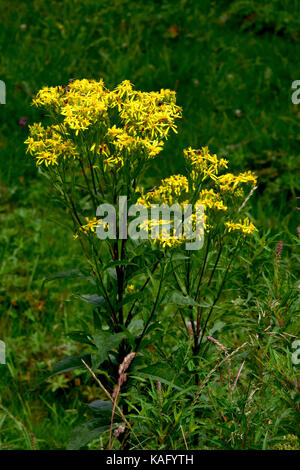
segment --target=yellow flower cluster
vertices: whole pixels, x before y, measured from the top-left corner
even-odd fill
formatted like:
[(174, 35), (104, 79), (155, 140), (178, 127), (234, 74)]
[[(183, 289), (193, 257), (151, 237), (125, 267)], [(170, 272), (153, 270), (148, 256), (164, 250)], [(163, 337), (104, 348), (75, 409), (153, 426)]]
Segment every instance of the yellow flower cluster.
[(217, 155), (211, 155), (207, 147), (203, 147), (202, 149), (196, 150), (190, 147), (184, 151), (184, 156), (189, 168), (191, 169), (191, 179), (194, 181), (198, 181), (202, 182), (208, 178), (212, 180), (217, 185), (218, 185), (221, 192), (234, 192), (242, 183), (249, 183), (253, 186), (255, 186), (257, 182), (257, 177), (250, 171), (244, 172), (237, 175), (230, 173), (226, 173), (222, 175), (219, 175), (220, 170), (228, 168), (228, 161), (223, 158), (218, 159)]
[[(167, 89), (156, 92), (146, 92), (136, 91), (128, 80), (123, 81), (114, 90), (108, 90), (102, 80), (83, 80), (71, 80), (68, 86), (45, 87), (40, 90), (33, 102), (35, 106), (46, 107), (54, 123), (46, 128), (40, 123), (30, 126), (30, 134), (26, 142), (30, 154), (34, 155), (38, 165), (53, 166), (57, 165), (64, 159), (72, 157), (80, 159), (81, 167), (86, 163), (81, 160), (88, 154), (88, 162), (92, 169), (102, 172), (100, 178), (125, 167), (124, 171), (128, 172), (133, 168), (142, 168), (146, 161), (155, 157), (162, 151), (165, 140), (171, 131), (178, 132), (174, 121), (181, 116), (181, 108), (176, 105), (176, 93)], [(250, 170), (236, 175), (228, 172), (222, 175), (222, 171), (228, 168), (228, 161), (210, 153), (207, 147), (196, 149), (189, 147), (184, 153), (189, 173), (188, 177), (178, 174), (162, 180), (159, 186), (146, 193), (142, 192), (137, 202), (148, 208), (155, 204), (180, 204), (182, 210), (186, 203), (201, 204), (205, 207), (204, 228), (209, 231), (216, 220), (222, 220), (216, 214), (227, 214), (227, 220), (230, 219), (228, 208), (233, 202), (243, 195), (243, 184), (251, 184), (254, 188), (258, 179)], [(243, 222), (225, 222), (228, 231), (241, 231), (245, 234), (253, 233), (256, 229), (247, 217)], [(184, 240), (184, 233), (181, 241), (169, 235), (161, 224), (159, 241), (163, 246), (176, 246)], [(84, 233), (95, 232), (99, 221), (95, 218), (87, 221), (79, 230)], [(195, 213), (191, 219), (195, 224)], [(147, 228), (151, 228), (151, 220)], [(111, 170), (106, 173), (107, 168)]]
[(48, 167), (50, 165), (57, 165), (59, 157), (67, 158), (71, 157), (75, 158), (78, 154), (76, 148), (71, 140), (63, 137), (62, 132), (66, 132), (65, 128), (58, 126), (57, 125), (45, 128), (39, 122), (29, 127), (30, 131), (30, 135), (25, 142), (27, 145), (27, 150), (31, 155), (35, 155), (38, 166), (43, 163)]
[[(179, 204), (182, 210), (182, 214), (184, 214), (184, 207), (189, 201), (189, 186), (188, 179), (184, 176), (179, 174), (177, 175), (173, 175), (161, 181), (161, 185), (145, 194), (144, 195), (143, 190), (141, 195), (138, 199), (137, 203), (143, 205), (148, 208), (155, 204), (172, 206), (174, 204)], [(197, 214), (193, 213), (188, 223), (182, 225), (180, 232), (181, 236), (180, 239), (176, 233), (176, 228), (173, 220), (159, 220), (159, 221), (151, 219), (142, 226), (152, 235), (152, 228), (159, 227), (154, 242), (158, 244), (162, 247), (168, 247), (173, 248), (178, 246), (188, 240), (186, 230), (188, 230), (187, 224), (190, 224), (193, 229), (195, 229), (196, 215)], [(205, 196), (212, 206), (213, 194), (207, 195), (203, 193), (203, 200), (199, 200), (199, 204), (204, 204)], [(206, 216), (204, 213), (204, 228), (206, 225)], [(164, 227), (166, 224), (170, 225), (169, 231)]]
[(33, 100), (33, 104), (38, 107), (40, 106), (44, 106), (45, 107), (50, 106), (55, 108), (59, 108), (60, 99), (61, 97), (64, 93), (64, 87), (60, 86), (53, 87), (49, 87), (45, 86), (39, 91), (37, 95)]
[(83, 225), (80, 229), (85, 233), (88, 233), (89, 231), (93, 231), (91, 232), (95, 233), (97, 226), (101, 221), (101, 219), (96, 219), (96, 217), (95, 217), (91, 219), (90, 220), (87, 216), (86, 219), (87, 224)]
[[(91, 219), (90, 219), (87, 217), (85, 218), (87, 223), (83, 225), (78, 230), (86, 235), (90, 232), (95, 233), (96, 233), (97, 226), (101, 224), (105, 224), (107, 229), (107, 227), (108, 225), (103, 222), (102, 219), (98, 219), (95, 217)], [(75, 239), (77, 239), (79, 235), (77, 232), (74, 236)]]
[(175, 92), (168, 90), (162, 90), (159, 92), (148, 92), (132, 91), (127, 83), (127, 89), (126, 93), (127, 99), (123, 104), (121, 108), (120, 115), (129, 133), (133, 135), (137, 134), (152, 140), (160, 138), (167, 138), (168, 134), (171, 129), (177, 133), (176, 126), (173, 119), (181, 117), (181, 108), (175, 104)]
[(228, 161), (224, 158), (218, 159), (216, 154), (211, 155), (207, 147), (203, 147), (202, 149), (193, 149), (190, 147), (184, 151), (184, 155), (186, 160), (192, 171), (191, 175), (192, 179), (197, 179), (200, 174), (203, 182), (206, 178), (210, 178), (215, 181), (216, 181), (220, 169), (227, 168)]
[[(187, 239), (184, 229), (184, 226), (182, 226), (182, 230), (180, 232), (180, 236), (176, 235), (176, 228), (173, 220), (167, 220), (161, 219), (159, 220), (151, 218), (149, 220), (145, 220), (140, 226), (141, 229), (146, 231), (149, 235), (149, 238), (156, 244), (163, 248), (168, 247), (173, 248), (178, 246), (185, 242)], [(191, 223), (194, 223), (194, 214), (192, 217)], [(165, 227), (168, 226), (168, 228)]]
[(188, 181), (186, 177), (182, 175), (173, 175), (161, 181), (161, 185), (145, 194), (143, 192), (137, 203), (149, 207), (153, 204), (167, 204), (172, 205), (174, 201), (177, 202), (179, 198), (185, 197), (186, 199), (189, 188)]
[(162, 229), (159, 233), (158, 237), (154, 240), (154, 243), (158, 244), (160, 247), (164, 248), (168, 247), (170, 248), (174, 248), (179, 246), (185, 242), (187, 240), (183, 232), (183, 234), (182, 238), (178, 238), (173, 235), (169, 235), (171, 234), (163, 228)]
[(255, 186), (257, 182), (257, 177), (250, 171), (246, 172), (244, 172), (237, 175), (233, 175), (232, 173), (227, 173), (223, 175), (222, 175), (218, 178), (218, 182), (220, 186), (220, 190), (223, 191), (235, 191), (238, 186), (242, 183), (249, 183)]
[(209, 190), (205, 189), (200, 192), (199, 197), (197, 204), (202, 204), (207, 208), (214, 210), (225, 211), (227, 211), (228, 207), (226, 206), (221, 198), (220, 194), (216, 193), (215, 193), (213, 189)]
[[(86, 131), (91, 128), (100, 130), (100, 134), (103, 135), (103, 143), (94, 144), (92, 150), (105, 159), (104, 163), (119, 170), (124, 164), (124, 159), (131, 155), (131, 167), (134, 163), (134, 152), (136, 160), (140, 162), (142, 158), (147, 159), (153, 158), (163, 150), (163, 139), (167, 138), (170, 130), (176, 132), (175, 118), (181, 118), (181, 108), (176, 105), (175, 92), (163, 89), (158, 92), (143, 92), (133, 90), (133, 86), (127, 79), (111, 91), (105, 88), (102, 78), (98, 81), (84, 79), (82, 80), (74, 80), (67, 86), (45, 87), (40, 90), (32, 103), (36, 106), (46, 107), (59, 123), (61, 120), (65, 135), (78, 136), (79, 132)], [(31, 139), (25, 142), (31, 145), (29, 151), (36, 154), (35, 149), (43, 147), (42, 140), (45, 136), (41, 133), (40, 142), (36, 139), (35, 147)], [(45, 159), (39, 158), (36, 163), (56, 164), (61, 153), (50, 159), (49, 154)], [(115, 108), (120, 116), (115, 117)], [(55, 126), (47, 128), (49, 133)], [(51, 150), (50, 141), (46, 147)], [(113, 121), (118, 122), (118, 128)]]
[(228, 228), (228, 232), (240, 230), (243, 234), (247, 235), (251, 235), (254, 231), (258, 231), (257, 230), (253, 223), (251, 223), (247, 216), (244, 220), (245, 221), (240, 220), (239, 223), (229, 222), (225, 222), (225, 226)]
[[(189, 186), (188, 179), (182, 175), (173, 175), (161, 181), (161, 185), (144, 194), (143, 191), (137, 202), (150, 208), (151, 204), (166, 204), (171, 205), (174, 203), (180, 203), (182, 206), (187, 203), (191, 197), (191, 193), (194, 188)], [(223, 211), (227, 211), (227, 207), (224, 203), (220, 195), (212, 189), (208, 190), (203, 188), (198, 195), (197, 204), (203, 204), (207, 210), (208, 209)]]
[(107, 90), (104, 87), (103, 80), (97, 81), (84, 79), (82, 80), (75, 80), (66, 87), (61, 86), (55, 87), (45, 87), (37, 93), (37, 97), (33, 100), (33, 104), (37, 106), (50, 107), (57, 113), (64, 116), (64, 124), (75, 131), (77, 135), (80, 130), (85, 130), (99, 119), (105, 117), (108, 106)]
[[(191, 172), (190, 184), (187, 177), (180, 175), (174, 175), (161, 181), (161, 185), (144, 194), (143, 189), (137, 202), (149, 208), (153, 204), (168, 204), (169, 206), (175, 203), (179, 203), (181, 207), (193, 200), (193, 195), (197, 193), (197, 199), (196, 204), (203, 204), (205, 213), (203, 222), (205, 230), (209, 231), (216, 219), (216, 213), (226, 213), (228, 210), (228, 196), (225, 203), (222, 196), (226, 197), (226, 192), (231, 192), (233, 198), (238, 198), (243, 194), (243, 190), (237, 191), (237, 189), (241, 184), (248, 183), (254, 186), (257, 181), (257, 177), (250, 171), (242, 173), (236, 176), (230, 173), (219, 175), (220, 170), (228, 167), (228, 161), (222, 158), (218, 159), (217, 155), (211, 155), (206, 146), (199, 150), (195, 150), (190, 147), (183, 152)], [(257, 230), (253, 224), (247, 217), (243, 222), (239, 220), (239, 223), (229, 222), (224, 223), (229, 232), (239, 230), (248, 235)], [(171, 237), (164, 237), (168, 234), (162, 230), (158, 241), (163, 246), (176, 246), (184, 241), (184, 233), (182, 241)], [(213, 187), (202, 189), (202, 184), (207, 178)], [(192, 215), (192, 223), (195, 224), (195, 214)]]

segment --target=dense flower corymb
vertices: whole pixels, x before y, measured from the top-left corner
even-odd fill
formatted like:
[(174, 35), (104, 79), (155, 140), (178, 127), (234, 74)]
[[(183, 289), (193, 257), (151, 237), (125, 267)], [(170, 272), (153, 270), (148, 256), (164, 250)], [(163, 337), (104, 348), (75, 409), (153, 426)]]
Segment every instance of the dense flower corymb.
[(79, 138), (79, 134), (89, 131), (101, 141), (92, 145), (90, 151), (101, 159), (105, 166), (118, 170), (125, 165), (130, 157), (129, 166), (134, 167), (144, 160), (154, 158), (163, 150), (163, 140), (167, 138), (170, 131), (177, 132), (175, 120), (181, 117), (181, 108), (176, 105), (175, 92), (163, 89), (158, 92), (143, 92), (134, 90), (132, 85), (127, 79), (111, 91), (105, 87), (102, 79), (98, 81), (85, 79), (71, 81), (68, 86), (45, 87), (40, 90), (33, 102), (34, 106), (46, 108), (57, 124), (44, 129), (40, 123), (30, 127), (30, 136), (27, 140), (28, 150), (31, 154), (36, 156), (38, 166), (44, 162), (46, 166), (59, 164), (60, 157), (64, 158), (68, 156), (64, 145), (70, 146), (69, 139), (73, 139), (73, 155), (76, 156), (76, 143)]
[[(204, 228), (208, 233), (221, 219), (228, 232), (240, 231), (245, 235), (250, 235), (257, 230), (253, 223), (246, 218), (242, 221), (235, 222), (231, 221), (231, 212), (228, 207), (239, 202), (244, 193), (242, 186), (248, 184), (253, 188), (257, 181), (257, 177), (250, 171), (234, 175), (230, 173), (219, 174), (223, 171), (228, 168), (228, 161), (223, 158), (218, 159), (217, 155), (211, 155), (207, 147), (197, 150), (190, 147), (184, 151), (184, 153), (189, 173), (189, 178), (182, 175), (173, 175), (161, 181), (159, 186), (145, 193), (141, 189), (141, 195), (137, 202), (149, 208), (153, 204), (179, 204), (184, 209), (185, 204), (203, 205), (205, 214), (203, 220)], [(162, 229), (159, 241), (163, 247), (166, 245), (171, 247), (176, 246), (184, 241), (184, 235), (181, 241), (173, 237), (166, 238)]]
[(57, 165), (60, 157), (64, 158), (75, 157), (79, 155), (73, 142), (69, 138), (64, 138), (62, 134), (66, 130), (61, 126), (55, 125), (44, 128), (41, 123), (36, 123), (29, 127), (30, 131), (30, 136), (25, 142), (27, 145), (27, 150), (30, 154), (35, 156), (37, 165), (45, 164), (46, 166), (53, 165)]

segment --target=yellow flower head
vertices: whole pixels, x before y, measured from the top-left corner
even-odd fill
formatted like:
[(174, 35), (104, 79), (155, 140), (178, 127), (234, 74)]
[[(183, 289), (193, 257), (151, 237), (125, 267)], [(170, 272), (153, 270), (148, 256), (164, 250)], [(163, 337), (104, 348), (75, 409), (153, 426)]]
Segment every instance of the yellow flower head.
[(203, 147), (200, 149), (193, 149), (190, 147), (184, 150), (184, 155), (187, 163), (189, 167), (191, 167), (192, 172), (191, 173), (192, 179), (196, 180), (200, 177), (202, 181), (209, 178), (216, 181), (219, 170), (223, 168), (227, 168), (227, 160), (223, 159), (224, 158), (218, 159), (216, 154), (211, 155), (207, 147)]
[(136, 292), (135, 287), (133, 284), (128, 284), (130, 285), (127, 285), (126, 289), (128, 293), (132, 294)]
[(246, 171), (248, 172), (244, 172), (237, 175), (233, 175), (232, 173), (227, 173), (218, 177), (218, 182), (221, 191), (226, 191), (231, 192), (235, 191), (237, 187), (241, 185), (243, 183), (248, 183), (252, 185), (253, 187), (256, 185), (257, 181), (257, 177), (250, 171)]
[(217, 193), (212, 189), (209, 190), (205, 189), (200, 192), (198, 201), (197, 202), (198, 204), (202, 204), (207, 208), (214, 210), (225, 211), (229, 208), (226, 206), (221, 198), (220, 194)]
[(27, 145), (27, 152), (36, 157), (36, 161), (37, 165), (45, 164), (47, 167), (58, 164), (59, 159), (64, 158), (77, 157), (78, 153), (73, 143), (70, 139), (63, 137), (63, 133), (67, 134), (64, 126), (49, 126), (45, 129), (39, 122), (29, 127), (30, 135), (25, 142)]
[(185, 198), (188, 191), (188, 181), (186, 177), (182, 175), (178, 174), (179, 175), (173, 175), (161, 181), (161, 185), (152, 189), (152, 190), (147, 193), (142, 195), (138, 200), (138, 204), (142, 204), (150, 207), (151, 204), (169, 204), (171, 205), (184, 197)]

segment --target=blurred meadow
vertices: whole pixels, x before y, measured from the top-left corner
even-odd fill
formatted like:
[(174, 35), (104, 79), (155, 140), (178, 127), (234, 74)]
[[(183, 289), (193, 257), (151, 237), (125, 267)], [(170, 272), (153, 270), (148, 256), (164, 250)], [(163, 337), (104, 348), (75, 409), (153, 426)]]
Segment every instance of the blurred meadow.
[[(7, 365), (0, 365), (0, 449), (66, 449), (70, 431), (78, 420), (77, 410), (81, 402), (90, 402), (99, 396), (98, 389), (82, 371), (69, 372), (41, 382), (43, 374), (50, 371), (54, 364), (68, 355), (81, 353), (82, 346), (68, 336), (69, 331), (83, 329), (91, 319), (89, 306), (80, 302), (73, 294), (79, 279), (46, 280), (57, 272), (81, 268), (82, 260), (79, 249), (65, 223), (65, 215), (55, 199), (47, 195), (44, 181), (24, 145), (29, 125), (44, 120), (43, 113), (31, 106), (32, 96), (43, 86), (67, 85), (71, 78), (103, 79), (109, 89), (128, 78), (138, 90), (148, 91), (168, 88), (177, 92), (177, 104), (183, 108), (183, 118), (179, 124), (178, 135), (170, 136), (162, 153), (147, 174), (147, 184), (149, 188), (171, 173), (184, 171), (183, 148), (207, 146), (214, 153), (229, 160), (232, 171), (253, 170), (259, 177), (259, 186), (248, 206), (260, 234), (252, 241), (251, 274), (235, 281), (243, 294), (263, 300), (274, 283), (264, 270), (272, 268), (270, 260), (279, 241), (283, 240), (281, 288), (286, 289), (299, 278), (299, 249), (297, 229), (300, 225), (296, 197), (300, 195), (299, 162), (300, 128), (300, 107), (291, 103), (292, 82), (300, 78), (300, 6), (298, 0), (263, 2), (257, 0), (233, 1), (151, 0), (136, 2), (129, 0), (57, 0), (8, 1), (0, 0), (1, 23), (0, 34), (0, 79), (6, 83), (6, 105), (0, 105), (0, 338), (6, 343)], [(288, 416), (282, 435), (299, 435), (299, 411), (298, 418)], [(291, 334), (299, 336), (299, 310), (296, 306), (291, 314)], [(248, 307), (237, 300), (232, 309)], [(292, 400), (299, 400), (299, 390)]]

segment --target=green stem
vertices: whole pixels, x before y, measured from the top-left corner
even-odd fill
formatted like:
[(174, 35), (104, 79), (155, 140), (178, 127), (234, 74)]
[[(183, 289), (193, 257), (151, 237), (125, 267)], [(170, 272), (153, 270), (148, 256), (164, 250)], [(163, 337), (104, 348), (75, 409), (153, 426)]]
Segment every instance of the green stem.
[[(138, 299), (136, 298), (132, 305), (128, 314), (127, 317), (125, 324), (125, 327), (128, 327), (133, 316), (133, 312)], [(146, 280), (142, 287), (140, 291), (142, 293), (148, 284), (151, 278), (150, 275)], [(153, 271), (152, 269), (151, 275), (154, 273), (159, 263), (159, 261), (157, 261), (154, 266)]]
[(166, 264), (164, 264), (162, 268), (161, 276), (159, 286), (154, 304), (150, 315), (145, 325), (141, 335), (137, 340), (136, 345), (136, 351), (138, 351), (140, 344), (144, 337), (147, 331), (149, 325), (155, 313), (156, 308), (159, 300), (159, 298), (161, 291), (165, 269)]
[(231, 258), (226, 269), (225, 273), (219, 288), (216, 296), (207, 316), (202, 332), (199, 344), (197, 349), (197, 353), (199, 352), (202, 342), (207, 325), (210, 318), (212, 314), (214, 308), (218, 301), (222, 291), (225, 283), (227, 279), (227, 275), (230, 268), (237, 252), (238, 247), (241, 245), (239, 243), (240, 237), (235, 247)]

